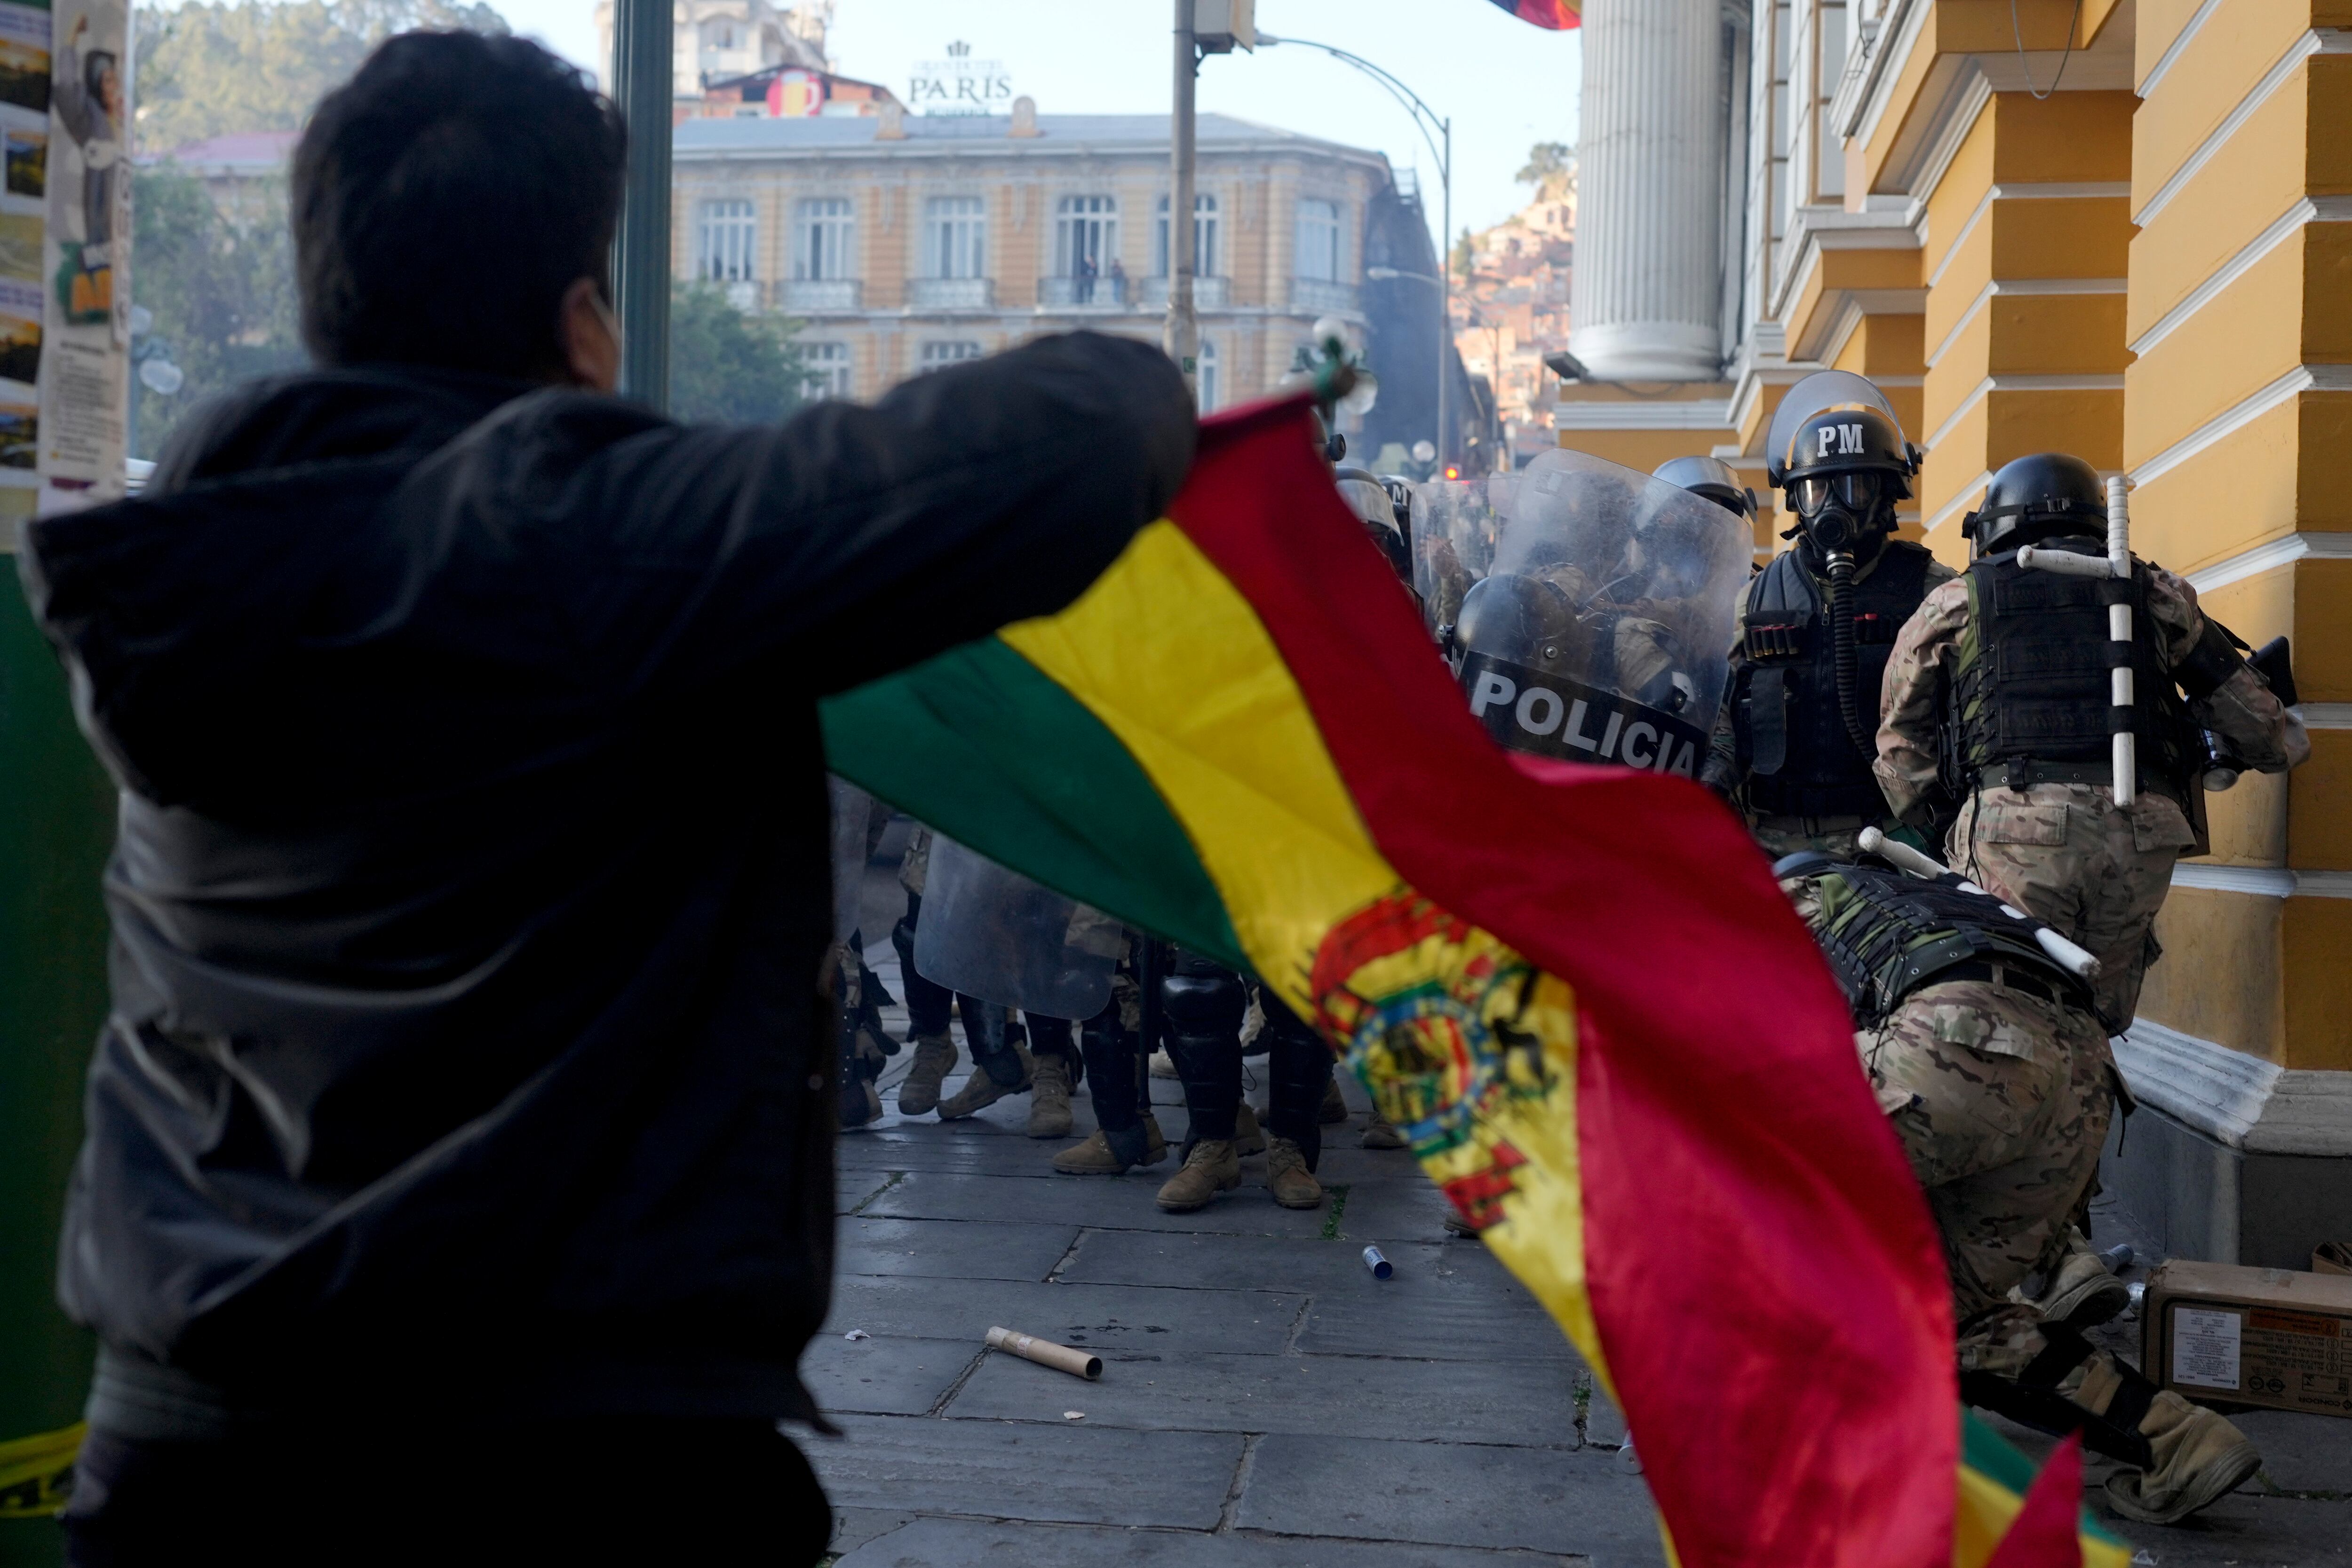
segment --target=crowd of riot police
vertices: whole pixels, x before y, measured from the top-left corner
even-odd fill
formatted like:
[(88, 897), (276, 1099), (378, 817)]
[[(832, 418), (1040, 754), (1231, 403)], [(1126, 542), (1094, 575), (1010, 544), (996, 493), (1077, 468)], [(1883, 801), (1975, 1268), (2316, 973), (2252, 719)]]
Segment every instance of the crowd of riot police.
[[(1782, 551), (1758, 549), (1759, 500), (1719, 459), (1685, 456), (1648, 476), (1562, 449), (1514, 474), (1423, 485), (1339, 466), (1338, 488), (1410, 590), (1477, 720), (1499, 744), (1534, 755), (1695, 777), (1738, 811), (1811, 926), (1853, 1007), (1860, 1061), (1915, 1169), (1946, 1245), (1966, 1398), (2120, 1460), (2107, 1494), (2127, 1518), (2172, 1523), (2235, 1489), (2260, 1463), (2254, 1446), (2221, 1416), (2159, 1388), (2084, 1336), (2131, 1299), (2088, 1235), (2098, 1160), (2113, 1119), (2132, 1104), (2107, 1043), (2131, 1023), (2175, 859), (2205, 848), (2204, 794), (2307, 757), (2284, 640), (2255, 653), (2202, 610), (2186, 580), (2128, 552), (2124, 496), (2077, 457), (2038, 454), (2000, 468), (1961, 526), (1970, 559), (1958, 570), (1896, 531), (1921, 461), (1884, 394), (1862, 377), (1831, 371), (1790, 388), (1767, 434), (1768, 477), (1794, 519)], [(1067, 1136), (1073, 1088), (1088, 1088), (1097, 1127), (1051, 1162), (1065, 1174), (1119, 1174), (1171, 1153), (1150, 1107), (1148, 1071), (1181, 1082), (1188, 1133), (1159, 1205), (1195, 1210), (1241, 1183), (1240, 1156), (1263, 1149), (1276, 1202), (1315, 1207), (1320, 1128), (1345, 1118), (1324, 1044), (1253, 978), (1144, 936), (922, 831), (901, 865), (908, 911), (894, 931), (915, 1059), (897, 1092), (900, 1113), (952, 1119), (1027, 1092), (1033, 1137)], [(874, 1081), (897, 1043), (881, 1030), (877, 982), (847, 944), (841, 972), (844, 1126), (881, 1114)], [(857, 797), (836, 804), (845, 877), (855, 886), (882, 816)], [(944, 1100), (957, 1009), (974, 1071)], [(1265, 1052), (1264, 1123), (1244, 1097), (1244, 1057)], [(1406, 1149), (1412, 1134), (1372, 1115), (1366, 1147)]]

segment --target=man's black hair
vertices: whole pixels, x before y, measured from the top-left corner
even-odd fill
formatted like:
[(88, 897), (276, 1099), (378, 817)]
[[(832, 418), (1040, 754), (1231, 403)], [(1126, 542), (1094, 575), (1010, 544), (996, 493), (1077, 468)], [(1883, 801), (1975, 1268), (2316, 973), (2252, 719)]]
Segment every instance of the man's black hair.
[(528, 40), (464, 32), (414, 32), (389, 38), (366, 59), (351, 81), (324, 98), (296, 151), (291, 175), (291, 210), (305, 344), (325, 364), (398, 361), (536, 379), (562, 374), (565, 361), (557, 329), (562, 298), (575, 279), (593, 277), (609, 298), (608, 257), (618, 215), (626, 139), (620, 113), (571, 66)]

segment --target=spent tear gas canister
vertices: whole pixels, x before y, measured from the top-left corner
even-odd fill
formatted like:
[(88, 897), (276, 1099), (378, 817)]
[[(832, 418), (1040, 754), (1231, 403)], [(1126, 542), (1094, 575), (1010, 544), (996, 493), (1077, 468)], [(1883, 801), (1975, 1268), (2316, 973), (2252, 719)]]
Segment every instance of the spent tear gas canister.
[(942, 835), (934, 834), (913, 951), (914, 967), (923, 977), (956, 992), (1043, 1017), (1084, 1020), (1097, 1015), (1108, 1001), (1116, 961), (1124, 949), (1125, 935), (1117, 922), (995, 862)]
[(1542, 454), (1518, 477), (1507, 515), (1497, 515), (1489, 565), (1463, 593), (1452, 639), (1458, 679), (1475, 717), (1506, 747), (1548, 758), (1696, 776), (1722, 696), (1738, 597), (1748, 579), (1753, 537), (1744, 519), (1692, 492), (1601, 459), (1564, 449)]
[(1365, 1265), (1377, 1280), (1385, 1281), (1392, 1276), (1393, 1267), (1377, 1246), (1365, 1246), (1361, 1255)]

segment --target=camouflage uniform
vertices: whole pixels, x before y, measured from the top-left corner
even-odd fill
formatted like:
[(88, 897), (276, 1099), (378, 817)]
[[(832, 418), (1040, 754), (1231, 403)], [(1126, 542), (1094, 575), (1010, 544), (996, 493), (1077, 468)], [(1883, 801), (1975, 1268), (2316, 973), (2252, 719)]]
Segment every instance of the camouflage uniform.
[(2087, 1013), (1994, 982), (1965, 980), (1925, 987), (1910, 996), (1877, 1027), (1857, 1034), (1856, 1042), (1871, 1082), (1927, 1198), (1943, 1239), (1959, 1322), (2006, 1304), (2009, 1291), (2054, 1261), (2065, 1244), (2069, 1222), (2095, 1174), (2112, 1112), (2111, 1060), (2104, 1032)]
[[(2117, 1033), (2132, 1020), (2145, 971), (2159, 952), (2152, 928), (2179, 853), (2197, 837), (2179, 804), (2154, 789), (2140, 789), (2129, 810), (2116, 808), (2111, 787), (2082, 783), (2040, 783), (2021, 791), (1988, 785), (1972, 790), (1948, 838), (1947, 862), (2079, 943), (2101, 960), (2096, 1002), (2107, 1025)], [(1875, 773), (1890, 804), (1904, 821), (1924, 826), (1937, 791), (1941, 723), (1971, 619), (1968, 583), (1964, 578), (1935, 588), (1900, 633), (1885, 677)], [(2196, 723), (2226, 737), (2248, 763), (2263, 772), (2282, 772), (2308, 756), (2308, 740), (2253, 670), (2242, 667), (2208, 697), (2189, 702)], [(2148, 611), (2168, 665), (2177, 666), (2203, 634), (2194, 588), (2174, 574), (2151, 566)]]
[[(1839, 860), (1852, 860), (1858, 852), (1857, 835), (1864, 826), (1895, 827), (1893, 813), (1878, 818), (1847, 817), (1805, 818), (1768, 815), (1749, 807), (1738, 756), (1734, 703), (1746, 657), (1746, 629), (1752, 593), (1742, 593), (1738, 606), (1724, 699), (1716, 717), (1704, 781), (1724, 790), (1761, 849), (1773, 860), (1800, 851), (1815, 850)], [(1930, 592), (1957, 577), (1952, 569), (1937, 560), (1926, 568)], [(1856, 570), (1856, 584), (1864, 583), (1888, 557), (1884, 550)], [(1825, 599), (1826, 580), (1815, 579)]]

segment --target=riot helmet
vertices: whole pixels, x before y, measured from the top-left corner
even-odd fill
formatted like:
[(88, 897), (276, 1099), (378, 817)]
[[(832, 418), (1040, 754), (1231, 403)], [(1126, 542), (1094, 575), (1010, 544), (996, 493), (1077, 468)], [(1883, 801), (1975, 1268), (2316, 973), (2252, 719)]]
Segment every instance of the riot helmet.
[(1395, 501), (1382, 481), (1367, 470), (1345, 465), (1335, 470), (1334, 478), (1342, 499), (1364, 525), (1369, 535), (1400, 579), (1410, 587), (1413, 578), (1410, 550)]
[(1706, 455), (1673, 458), (1654, 468), (1652, 476), (1713, 501), (1741, 517), (1751, 519), (1758, 514), (1759, 503), (1753, 490), (1740, 483), (1735, 471), (1721, 460)]
[(1906, 440), (1893, 409), (1880, 391), (1864, 378), (1846, 371), (1822, 371), (1793, 385), (1776, 412), (1767, 447), (1769, 481), (1784, 490), (1800, 520), (1797, 531), (1816, 553), (1874, 555), (1882, 538), (1895, 530), (1894, 504), (1910, 496), (1909, 480), (1918, 470), (1918, 453)]
[(2083, 460), (2066, 454), (2044, 453), (2013, 459), (1991, 476), (1979, 507), (1963, 518), (1962, 530), (1977, 558), (2055, 537), (2103, 535), (2107, 523), (2104, 487), (2095, 469)]
[(1486, 577), (1472, 585), (1463, 598), (1455, 627), (1458, 644), (1475, 653), (1502, 649), (1534, 668), (1554, 669), (1580, 647), (1577, 612), (1565, 592), (1555, 583), (1544, 578), (1513, 572)]

